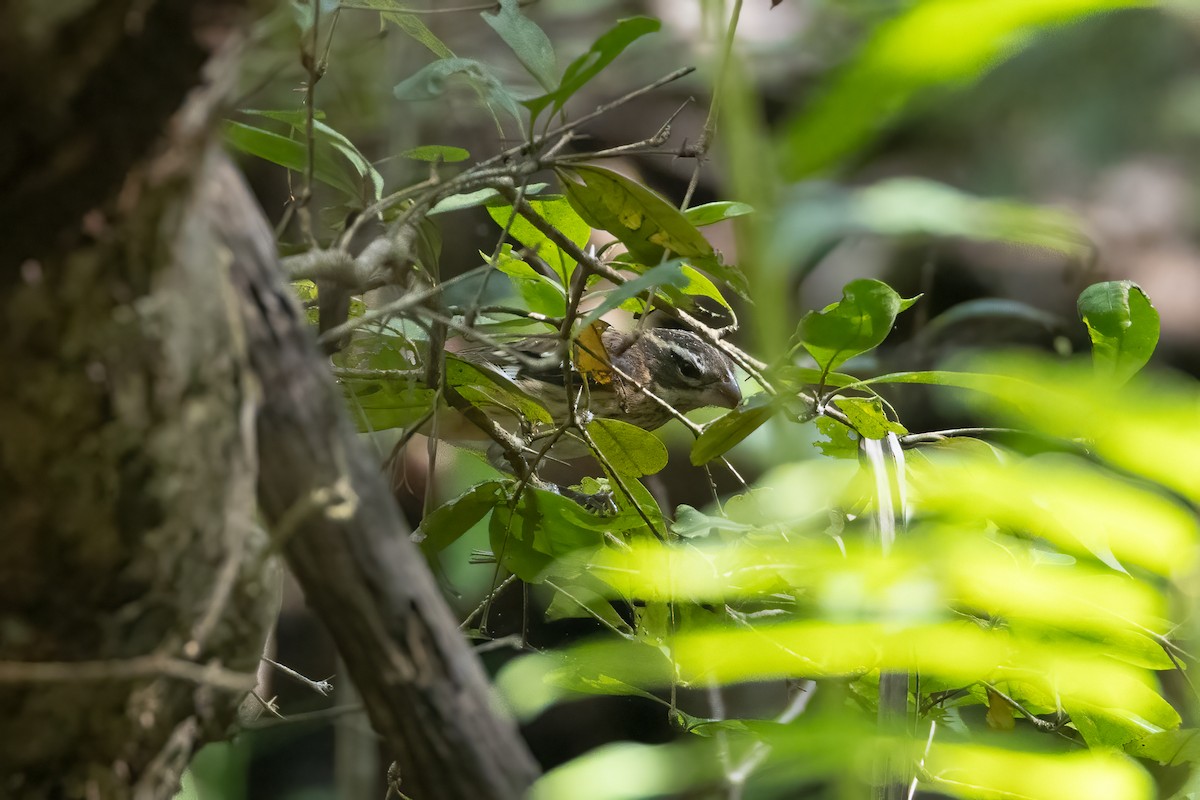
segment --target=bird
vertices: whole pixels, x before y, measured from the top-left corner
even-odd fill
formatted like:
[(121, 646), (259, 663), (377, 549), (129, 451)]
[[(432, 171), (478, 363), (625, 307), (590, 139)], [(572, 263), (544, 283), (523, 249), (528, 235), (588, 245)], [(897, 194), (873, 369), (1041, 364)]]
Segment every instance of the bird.
[[(734, 363), (723, 351), (690, 329), (667, 327), (642, 327), (626, 333), (602, 321), (590, 325), (576, 338), (570, 370), (563, 370), (561, 339), (555, 336), (528, 337), (506, 345), (464, 346), (447, 355), (454, 360), (476, 367), (504, 391), (472, 394), (471, 403), (502, 428), (527, 443), (528, 451), (537, 452), (539, 441), (567, 422), (586, 423), (593, 419), (616, 419), (652, 432), (679, 414), (705, 407), (735, 408), (743, 399)], [(474, 432), (440, 415), (436, 438), (459, 445), (490, 438), (476, 423)], [(531, 419), (511, 397), (513, 389), (548, 412), (539, 420)], [(577, 438), (567, 436), (552, 452), (559, 458), (572, 458), (582, 454)], [(568, 387), (575, 399), (576, 420), (571, 420)]]

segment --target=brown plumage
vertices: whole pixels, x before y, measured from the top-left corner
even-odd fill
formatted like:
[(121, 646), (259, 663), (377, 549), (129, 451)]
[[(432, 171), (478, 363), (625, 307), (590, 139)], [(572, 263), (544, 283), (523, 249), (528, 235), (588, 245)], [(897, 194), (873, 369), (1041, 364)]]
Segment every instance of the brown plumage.
[[(651, 327), (627, 334), (606, 326), (598, 336), (604, 352), (594, 353), (581, 341), (574, 365), (595, 364), (595, 368), (572, 369), (570, 383), (580, 416), (621, 420), (650, 431), (673, 419), (672, 408), (680, 414), (706, 406), (733, 408), (742, 400), (734, 365), (725, 354), (690, 330)], [(562, 361), (556, 357), (558, 338), (547, 337), (523, 340), (508, 348), (467, 348), (453, 354), (458, 358), (490, 370), (547, 409), (556, 425), (566, 420), (569, 414)], [(550, 431), (543, 426), (534, 430), (512, 409), (499, 404), (483, 408), (487, 414), (504, 428), (531, 441)], [(480, 440), (479, 430), (469, 431), (457, 424), (443, 428), (437, 436), (451, 441)]]

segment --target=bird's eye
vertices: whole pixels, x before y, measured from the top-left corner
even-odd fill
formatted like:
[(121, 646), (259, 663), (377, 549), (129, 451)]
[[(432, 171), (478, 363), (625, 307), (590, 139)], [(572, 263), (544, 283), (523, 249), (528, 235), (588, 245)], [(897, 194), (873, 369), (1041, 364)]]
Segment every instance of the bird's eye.
[(689, 380), (700, 380), (702, 377), (702, 372), (700, 366), (694, 358), (688, 353), (672, 348), (669, 350), (672, 360), (683, 377)]

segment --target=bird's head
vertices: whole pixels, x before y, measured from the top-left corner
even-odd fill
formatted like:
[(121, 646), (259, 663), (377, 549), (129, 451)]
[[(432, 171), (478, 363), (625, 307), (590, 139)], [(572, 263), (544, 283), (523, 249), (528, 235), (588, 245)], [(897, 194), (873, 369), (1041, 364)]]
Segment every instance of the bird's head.
[(682, 413), (707, 406), (734, 408), (741, 402), (742, 397), (733, 362), (720, 350), (690, 330), (667, 328), (649, 328), (629, 346), (628, 355), (639, 360), (649, 374), (649, 384), (660, 398)]

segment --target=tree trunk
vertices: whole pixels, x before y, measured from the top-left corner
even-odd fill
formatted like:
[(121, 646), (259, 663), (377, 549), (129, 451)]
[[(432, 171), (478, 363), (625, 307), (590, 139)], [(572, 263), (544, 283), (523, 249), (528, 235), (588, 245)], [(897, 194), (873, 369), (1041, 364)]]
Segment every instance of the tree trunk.
[[(386, 487), (343, 417), (337, 392), (275, 268), (273, 237), (239, 178), (211, 140), (228, 96), (242, 1), (86, 0), (61, 6), (20, 0), (0, 7), (0, 95), (7, 121), (0, 129), (0, 393), (0, 515), (6, 530), (0, 538), (0, 796), (27, 798), (170, 798), (190, 755), (206, 740), (224, 735), (249, 687), (276, 603), (272, 553), (282, 546), (313, 607), (333, 633), (375, 725), (401, 761), (404, 792), (422, 798), (518, 798), (537, 772), (513, 725), (490, 707), (487, 681), (404, 529)], [(271, 537), (256, 525), (255, 483)]]
[(0, 515), (5, 527), (0, 549), (0, 795), (24, 798), (169, 798), (177, 791), (179, 774), (201, 742), (224, 735), (250, 687), (278, 597), (268, 538), (256, 523), (254, 426), (258, 394), (229, 286), (230, 255), (196, 207), (203, 195), (202, 171), (219, 100), (228, 84), (228, 57), (215, 60), (208, 85), (181, 104), (213, 49), (235, 35), (210, 15), (233, 7), (218, 4), (107, 3), (66, 15), (19, 4), (0, 13), (0, 29), (30, 34), (17, 45), (6, 41), (3, 95), (12, 124), (0, 131), (3, 239), (0, 245), (0, 387)]

